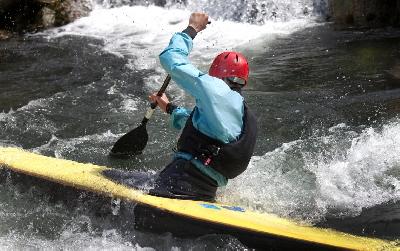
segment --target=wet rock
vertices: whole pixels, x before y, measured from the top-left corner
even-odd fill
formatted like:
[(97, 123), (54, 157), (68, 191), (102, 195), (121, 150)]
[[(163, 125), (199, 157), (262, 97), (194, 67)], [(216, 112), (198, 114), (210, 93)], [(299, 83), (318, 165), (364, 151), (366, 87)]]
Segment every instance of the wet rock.
[(337, 28), (341, 29), (346, 28), (375, 28), (389, 26), (400, 26), (400, 0), (330, 0), (330, 8)]
[(55, 22), (56, 12), (53, 10), (47, 7), (43, 7), (40, 12), (41, 20), (42, 27), (46, 28), (54, 26)]
[(83, 16), (88, 15), (92, 8), (92, 0), (0, 0), (0, 30), (4, 30), (10, 32), (15, 32), (20, 33), (37, 31), (46, 28), (63, 25), (71, 22)]
[(4, 40), (9, 38), (13, 35), (11, 33), (5, 30), (0, 30), (0, 40)]
[[(60, 0), (53, 0), (54, 3), (50, 5), (52, 9), (56, 12), (55, 25), (56, 26), (58, 26), (66, 24), (75, 20), (81, 17), (86, 16), (88, 15), (92, 8), (92, 5), (90, 0), (65, 0), (60, 2)], [(40, 0), (43, 1), (52, 1), (50, 0)]]

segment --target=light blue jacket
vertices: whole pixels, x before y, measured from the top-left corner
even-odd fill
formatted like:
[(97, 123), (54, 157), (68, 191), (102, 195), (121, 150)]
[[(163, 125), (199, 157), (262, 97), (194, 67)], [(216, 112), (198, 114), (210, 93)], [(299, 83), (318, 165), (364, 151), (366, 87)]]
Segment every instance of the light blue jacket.
[[(222, 80), (211, 76), (202, 72), (192, 65), (188, 58), (190, 52), (193, 46), (193, 41), (191, 37), (185, 33), (177, 33), (172, 37), (168, 46), (159, 56), (162, 67), (169, 73), (174, 81), (185, 91), (195, 98), (196, 106), (193, 116), (192, 121), (195, 128), (204, 134), (214, 139), (227, 143), (237, 140), (242, 131), (244, 110), (243, 98), (238, 92), (231, 90), (227, 84)], [(177, 152), (174, 158), (182, 158), (191, 160), (198, 169), (218, 182), (219, 187), (227, 184), (227, 179), (222, 175), (208, 166), (203, 165), (199, 160), (195, 160), (190, 154), (182, 152)], [(171, 119), (172, 125), (177, 129), (183, 128), (191, 111), (182, 107), (178, 107), (172, 112)]]

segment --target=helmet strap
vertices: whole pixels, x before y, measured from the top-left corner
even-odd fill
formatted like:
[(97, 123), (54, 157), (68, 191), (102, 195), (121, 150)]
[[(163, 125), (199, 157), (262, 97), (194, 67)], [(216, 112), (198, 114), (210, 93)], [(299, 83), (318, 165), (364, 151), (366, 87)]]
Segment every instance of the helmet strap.
[(238, 92), (240, 95), (241, 93), (241, 92), (243, 85), (241, 85), (237, 83), (231, 81), (227, 78), (225, 78), (223, 79), (225, 83), (229, 86), (231, 90)]
[(231, 90), (238, 92), (240, 95), (241, 93), (242, 88), (237, 86), (230, 86)]

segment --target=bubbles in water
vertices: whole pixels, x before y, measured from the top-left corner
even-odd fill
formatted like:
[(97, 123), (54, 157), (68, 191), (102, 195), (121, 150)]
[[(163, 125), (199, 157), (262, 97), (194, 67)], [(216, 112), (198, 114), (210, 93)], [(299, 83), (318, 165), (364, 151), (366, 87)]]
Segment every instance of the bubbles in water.
[(330, 128), (328, 135), (311, 137), (310, 139), (294, 141), (262, 156), (253, 157), (248, 169), (245, 173), (230, 182), (224, 191), (219, 194), (219, 199), (226, 203), (244, 204), (255, 209), (276, 213), (281, 215), (304, 219), (312, 221), (319, 220), (327, 215), (342, 216), (358, 215), (365, 208), (371, 207), (389, 201), (397, 201), (400, 197), (400, 147), (398, 143), (400, 139), (400, 121), (395, 121), (384, 126), (380, 129), (367, 128), (359, 134), (343, 124)]
[(346, 152), (344, 158), (330, 159), (320, 156), (316, 163), (310, 164), (310, 168), (314, 170), (316, 175), (319, 193), (318, 203), (323, 207), (329, 209), (336, 210), (342, 213), (347, 211), (350, 214), (356, 214), (360, 213), (363, 207), (369, 207), (400, 198), (400, 175), (398, 172), (400, 165), (400, 148), (398, 144), (400, 138), (399, 134), (400, 130), (400, 123), (396, 122), (386, 125), (380, 130), (369, 128), (362, 132), (360, 136), (352, 139), (350, 148)]

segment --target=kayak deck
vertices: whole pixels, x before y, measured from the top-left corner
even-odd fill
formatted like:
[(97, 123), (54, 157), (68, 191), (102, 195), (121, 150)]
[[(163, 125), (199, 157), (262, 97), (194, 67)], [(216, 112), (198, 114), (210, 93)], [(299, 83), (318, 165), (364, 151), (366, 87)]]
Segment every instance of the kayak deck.
[(110, 169), (107, 167), (48, 157), (33, 153), (17, 148), (0, 148), (0, 166), (16, 172), (39, 178), (80, 189), (141, 204), (147, 211), (152, 209), (152, 214), (165, 218), (173, 216), (181, 221), (193, 222), (197, 224), (206, 224), (218, 230), (256, 237), (260, 240), (264, 239), (272, 243), (281, 241), (294, 243), (294, 247), (301, 247), (298, 245), (304, 245), (310, 249), (319, 248), (330, 249), (365, 250), (400, 250), (395, 243), (379, 239), (356, 236), (328, 229), (313, 227), (271, 214), (253, 212), (242, 207), (198, 201), (173, 199), (153, 196), (111, 180), (103, 175), (102, 171)]

